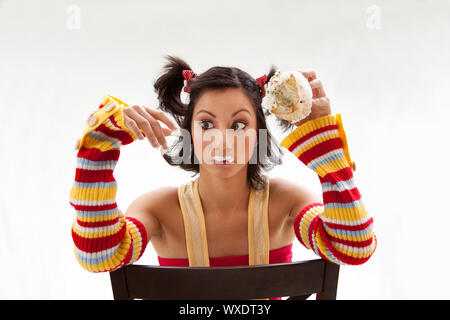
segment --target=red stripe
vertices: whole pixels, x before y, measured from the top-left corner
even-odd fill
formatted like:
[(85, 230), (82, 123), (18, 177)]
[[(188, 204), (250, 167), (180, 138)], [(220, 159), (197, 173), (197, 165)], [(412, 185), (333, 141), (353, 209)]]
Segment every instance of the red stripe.
[(75, 174), (75, 182), (83, 182), (87, 183), (102, 182), (114, 182), (116, 181), (113, 175), (113, 171), (112, 169), (100, 170), (89, 170), (85, 169), (77, 168)]
[(124, 237), (126, 230), (126, 224), (124, 224), (118, 232), (109, 236), (96, 238), (86, 238), (75, 233), (74, 229), (72, 227), (72, 237), (75, 244), (77, 248), (83, 251), (90, 253), (102, 251), (116, 246), (121, 243)]
[(79, 149), (77, 156), (78, 158), (82, 158), (93, 161), (104, 161), (113, 160), (117, 161), (119, 159), (120, 153), (120, 149), (114, 149), (102, 151), (100, 149), (93, 147), (95, 148), (87, 148), (83, 146)]
[(296, 237), (300, 242), (302, 245), (308, 248), (310, 248), (304, 243), (300, 233), (300, 222), (304, 215), (304, 213), (299, 213), (296, 217), (294, 221), (294, 230)]
[(349, 225), (338, 224), (334, 223), (324, 222), (327, 226), (331, 228), (336, 229), (351, 231), (361, 231), (367, 229), (373, 222), (373, 218), (371, 217), (367, 222), (362, 224), (349, 226)]
[(71, 202), (69, 203), (76, 209), (74, 210), (83, 211), (90, 211), (92, 212), (109, 210), (117, 208), (117, 204), (118, 203), (114, 202), (110, 204), (98, 205), (78, 205)]
[(288, 149), (292, 152), (296, 147), (314, 136), (326, 131), (337, 129), (338, 129), (338, 126), (336, 125), (327, 125), (329, 126), (322, 127), (311, 132), (305, 135), (293, 143)]
[(323, 200), (324, 204), (331, 203), (350, 203), (361, 199), (361, 195), (356, 187), (350, 190), (336, 191), (329, 191), (323, 192)]
[[(129, 264), (132, 258), (134, 249), (133, 251), (134, 246), (133, 242), (133, 238), (130, 231), (127, 228), (127, 231), (131, 239), (131, 243), (129, 249), (126, 254), (122, 261), (122, 265), (125, 266)], [(124, 225), (126, 225), (125, 223)]]
[(113, 115), (112, 114), (109, 118), (110, 120), (113, 124), (115, 126), (119, 128), (124, 129), (120, 126), (119, 126), (115, 119)]
[(345, 181), (352, 178), (353, 177), (353, 173), (351, 168), (350, 167), (346, 167), (334, 172), (328, 173), (323, 177), (318, 176), (321, 183), (328, 182), (334, 184), (341, 181)]
[(355, 241), (340, 239), (328, 234), (328, 238), (332, 241), (345, 245), (353, 247), (361, 248), (366, 247), (372, 244), (373, 240), (373, 237), (364, 241)]
[[(310, 249), (313, 249), (303, 242), (300, 232), (300, 222), (304, 215), (311, 209), (315, 207), (323, 207), (323, 203), (310, 203), (301, 210), (300, 211), (297, 215), (294, 221), (294, 231), (297, 238), (304, 246)], [(311, 241), (309, 245), (312, 245)]]
[(343, 146), (342, 142), (340, 138), (333, 138), (328, 140), (321, 142), (313, 147), (301, 153), (299, 157), (298, 158), (306, 165), (313, 160), (317, 159), (325, 154), (334, 150), (342, 149), (343, 152)]
[(130, 135), (125, 131), (121, 130), (113, 130), (108, 127), (104, 124), (103, 123), (97, 127), (96, 130), (97, 131), (101, 132), (106, 135), (112, 138), (120, 140), (121, 144), (124, 145), (128, 144), (134, 141)]

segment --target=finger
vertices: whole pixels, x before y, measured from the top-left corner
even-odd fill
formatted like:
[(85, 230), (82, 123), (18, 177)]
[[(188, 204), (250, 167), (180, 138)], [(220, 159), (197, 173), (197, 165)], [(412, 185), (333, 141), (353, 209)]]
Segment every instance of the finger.
[(140, 108), (136, 108), (136, 111), (147, 120), (150, 125), (155, 136), (159, 144), (160, 145), (161, 145), (165, 148), (167, 148), (167, 145), (165, 137), (162, 131), (162, 129), (158, 121), (150, 114), (146, 111), (145, 107), (138, 107)]
[(155, 137), (152, 126), (151, 125), (147, 119), (138, 112), (137, 111), (141, 107), (137, 106), (133, 106), (133, 109), (129, 110), (129, 117), (133, 119), (136, 123), (139, 128), (145, 132), (145, 135), (152, 146), (155, 148), (159, 147), (158, 143)]
[(313, 107), (318, 108), (328, 108), (330, 105), (330, 101), (328, 97), (319, 97), (321, 98), (315, 99), (313, 101)]
[(177, 130), (178, 128), (178, 126), (171, 120), (169, 118), (165, 113), (159, 110), (156, 110), (148, 107), (144, 107), (147, 112), (151, 114), (154, 118), (159, 120), (165, 124), (170, 128), (173, 130)]
[(319, 79), (315, 79), (310, 82), (310, 85), (313, 91), (313, 98), (317, 98), (324, 97), (326, 96), (325, 91), (323, 87), (322, 81)]
[(316, 72), (313, 70), (299, 70), (305, 77), (306, 78), (307, 78), (309, 82), (316, 79), (317, 77)]
[(125, 118), (124, 121), (127, 128), (137, 137), (142, 140), (144, 137), (140, 131), (135, 121), (129, 118)]
[(173, 131), (167, 128), (163, 127), (162, 126), (162, 131), (164, 135), (164, 136), (168, 136), (172, 135)]

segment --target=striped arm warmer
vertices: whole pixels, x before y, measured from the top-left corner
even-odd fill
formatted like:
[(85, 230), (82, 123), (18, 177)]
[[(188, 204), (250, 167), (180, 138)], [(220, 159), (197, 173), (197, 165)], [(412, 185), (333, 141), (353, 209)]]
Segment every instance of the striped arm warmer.
[(77, 154), (75, 178), (70, 193), (70, 203), (76, 211), (76, 218), (72, 226), (72, 236), (75, 246), (75, 257), (79, 264), (85, 269), (91, 272), (102, 272), (111, 271), (135, 262), (141, 257), (147, 244), (147, 235), (144, 225), (139, 221), (131, 217), (125, 217), (118, 207), (115, 201), (117, 186), (113, 173), (120, 154), (120, 146), (129, 144), (138, 138), (123, 124), (123, 108), (128, 106), (119, 99), (107, 95), (96, 111), (90, 115), (85, 129), (78, 144), (79, 150)]
[(298, 214), (294, 222), (294, 229), (297, 239), (306, 247), (313, 250), (319, 256), (334, 263), (344, 265), (359, 265), (365, 263), (372, 255), (375, 250), (377, 241), (373, 229), (373, 218), (368, 214), (354, 181), (351, 165), (353, 166), (348, 150), (347, 142), (340, 115), (340, 114), (322, 117), (309, 121), (298, 127), (281, 141), (281, 145), (286, 148), (308, 167), (318, 174), (323, 193), (323, 203), (312, 203), (303, 208)]

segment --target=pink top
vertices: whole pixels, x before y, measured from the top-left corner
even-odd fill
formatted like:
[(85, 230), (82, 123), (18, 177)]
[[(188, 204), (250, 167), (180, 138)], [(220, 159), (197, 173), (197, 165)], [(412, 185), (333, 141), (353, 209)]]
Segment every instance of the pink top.
[[(237, 256), (217, 257), (209, 257), (211, 267), (230, 266), (245, 266), (249, 265), (249, 258), (248, 254), (246, 255)], [(292, 262), (292, 250), (293, 244), (291, 243), (290, 245), (280, 248), (269, 251), (269, 264), (283, 263), (287, 263)], [(189, 259), (179, 258), (163, 258), (158, 256), (160, 266), (188, 267), (189, 267)], [(281, 296), (277, 298), (270, 298), (270, 300), (281, 300)]]

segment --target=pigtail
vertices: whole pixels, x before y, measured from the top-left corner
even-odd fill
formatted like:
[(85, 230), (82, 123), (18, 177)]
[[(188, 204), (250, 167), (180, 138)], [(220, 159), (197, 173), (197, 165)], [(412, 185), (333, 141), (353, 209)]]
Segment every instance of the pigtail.
[(159, 108), (163, 111), (171, 114), (179, 125), (181, 124), (187, 110), (188, 105), (181, 101), (180, 94), (184, 85), (184, 80), (182, 72), (184, 70), (189, 70), (192, 68), (183, 59), (174, 56), (166, 55), (165, 57), (168, 61), (163, 68), (163, 72), (155, 82), (154, 87), (159, 103)]

